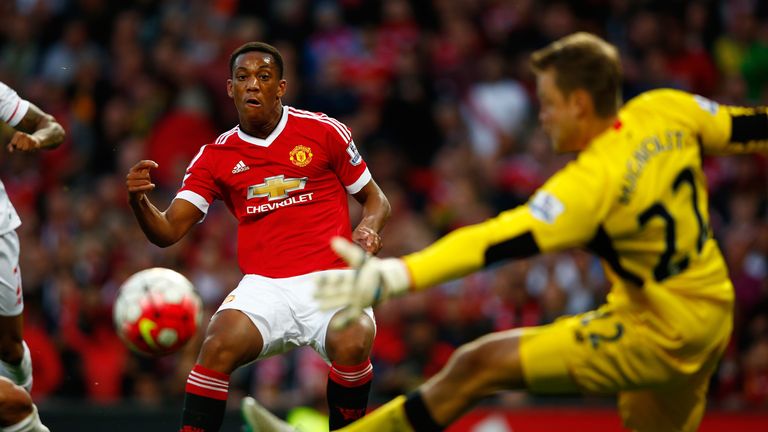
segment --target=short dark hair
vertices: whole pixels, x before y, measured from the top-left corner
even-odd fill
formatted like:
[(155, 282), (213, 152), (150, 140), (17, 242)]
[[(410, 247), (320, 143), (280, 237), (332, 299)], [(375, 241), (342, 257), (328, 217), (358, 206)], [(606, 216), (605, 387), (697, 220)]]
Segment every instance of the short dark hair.
[(242, 54), (249, 52), (262, 52), (271, 55), (275, 61), (278, 69), (278, 75), (279, 79), (283, 79), (283, 70), (284, 66), (283, 59), (278, 49), (273, 46), (263, 42), (248, 42), (235, 49), (230, 56), (229, 63), (230, 73), (234, 74), (234, 65), (237, 57)]
[(621, 84), (622, 76), (620, 60), (617, 49), (612, 45), (604, 40), (592, 34), (584, 32), (578, 32), (562, 38), (535, 52), (531, 56), (531, 65), (535, 73), (542, 72), (551, 68), (556, 72), (556, 86), (566, 95), (577, 89), (585, 89), (593, 99), (596, 114), (602, 117), (608, 117), (615, 115), (621, 105)]

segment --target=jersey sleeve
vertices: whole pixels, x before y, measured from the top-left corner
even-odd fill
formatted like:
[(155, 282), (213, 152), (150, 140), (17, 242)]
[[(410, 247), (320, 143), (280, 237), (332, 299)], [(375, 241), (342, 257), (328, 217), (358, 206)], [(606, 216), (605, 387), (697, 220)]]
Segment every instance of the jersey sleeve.
[(512, 258), (522, 258), (545, 252), (586, 245), (595, 235), (598, 227), (613, 202), (610, 198), (612, 192), (607, 186), (615, 183), (607, 179), (608, 173), (601, 164), (599, 156), (585, 153), (554, 176), (538, 190), (526, 204), (504, 212), (482, 223), (458, 229), (424, 250), (404, 257), (415, 288), (424, 288), (465, 275), (496, 262)]
[(206, 145), (201, 147), (198, 153), (193, 159), (188, 166), (181, 186), (175, 198), (178, 199), (183, 199), (193, 204), (203, 213), (207, 214), (208, 209), (215, 199), (220, 199), (222, 195), (216, 183), (213, 173), (214, 162), (213, 157), (213, 153), (210, 149), (210, 145)]
[(12, 127), (15, 127), (27, 113), (29, 107), (29, 103), (27, 100), (20, 98), (16, 92), (5, 84), (0, 81), (0, 119)]
[(350, 195), (358, 192), (370, 181), (372, 177), (352, 138), (350, 130), (342, 123), (329, 118), (333, 129), (328, 132), (328, 149), (333, 170)]
[(664, 105), (669, 109), (682, 114), (692, 122), (701, 139), (701, 143), (706, 153), (719, 155), (761, 152), (768, 152), (768, 107), (745, 107), (721, 105), (704, 97), (679, 91), (669, 91)]

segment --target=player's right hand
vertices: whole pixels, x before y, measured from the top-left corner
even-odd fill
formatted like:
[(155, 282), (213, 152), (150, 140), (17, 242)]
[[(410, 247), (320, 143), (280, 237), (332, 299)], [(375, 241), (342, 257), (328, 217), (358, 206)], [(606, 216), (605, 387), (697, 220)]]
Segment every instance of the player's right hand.
[(41, 144), (40, 139), (34, 135), (30, 134), (20, 131), (16, 131), (12, 137), (11, 141), (8, 143), (7, 148), (9, 152), (14, 152), (15, 150), (26, 151), (32, 151), (37, 150), (41, 148)]
[(347, 262), (354, 271), (326, 273), (317, 278), (315, 296), (321, 309), (328, 310), (344, 307), (331, 324), (335, 329), (344, 327), (357, 319), (363, 312), (364, 308), (375, 305), (390, 298), (406, 293), (410, 285), (410, 277), (407, 269), (403, 261), (397, 258), (390, 258), (380, 259), (368, 254), (358, 246), (342, 237), (334, 237), (331, 242), (332, 249), (343, 259)]
[(154, 189), (157, 186), (151, 181), (150, 170), (159, 166), (155, 161), (149, 160), (141, 160), (132, 167), (130, 169), (126, 177), (126, 185), (130, 198), (137, 198)]

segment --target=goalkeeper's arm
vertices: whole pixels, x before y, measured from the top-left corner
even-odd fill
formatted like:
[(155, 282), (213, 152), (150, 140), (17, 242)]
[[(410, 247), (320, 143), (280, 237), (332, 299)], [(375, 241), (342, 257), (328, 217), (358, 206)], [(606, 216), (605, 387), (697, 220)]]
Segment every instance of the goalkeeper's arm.
[(538, 254), (540, 249), (531, 231), (530, 213), (524, 205), (481, 223), (457, 229), (421, 251), (402, 257), (409, 276), (409, 288), (414, 291), (423, 289), (464, 276), (501, 260), (513, 258), (523, 258)]
[(539, 248), (530, 230), (530, 212), (523, 206), (482, 223), (458, 229), (422, 251), (400, 258), (389, 258), (381, 259), (368, 255), (360, 248), (343, 238), (333, 238), (332, 245), (333, 250), (345, 260), (354, 271), (325, 273), (318, 278), (315, 296), (321, 308), (327, 310), (343, 307), (347, 307), (337, 324), (344, 326), (361, 313), (363, 308), (377, 304), (387, 299), (405, 294), (409, 290), (421, 290), (448, 280), (463, 276), (502, 259), (527, 257), (539, 253)]

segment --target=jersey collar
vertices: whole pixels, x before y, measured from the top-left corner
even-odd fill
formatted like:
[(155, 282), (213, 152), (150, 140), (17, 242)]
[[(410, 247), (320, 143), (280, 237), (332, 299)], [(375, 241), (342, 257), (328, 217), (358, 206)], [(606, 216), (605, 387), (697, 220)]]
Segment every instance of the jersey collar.
[(281, 118), (278, 124), (270, 134), (270, 135), (263, 139), (252, 136), (244, 132), (237, 125), (237, 133), (239, 138), (249, 143), (263, 147), (269, 147), (272, 143), (282, 132), (287, 124), (289, 107), (284, 105)]

